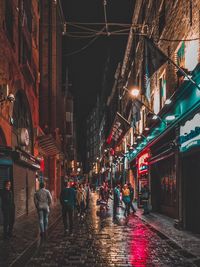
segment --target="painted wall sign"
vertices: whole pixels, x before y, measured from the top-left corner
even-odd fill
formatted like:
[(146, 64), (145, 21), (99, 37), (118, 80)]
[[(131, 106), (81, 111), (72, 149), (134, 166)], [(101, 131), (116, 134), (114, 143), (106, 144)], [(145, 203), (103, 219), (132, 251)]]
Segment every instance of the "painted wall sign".
[(180, 138), (179, 136), (180, 150), (182, 152), (184, 152), (196, 146), (200, 146), (200, 113), (198, 113), (190, 120), (186, 121), (186, 122), (184, 125), (180, 126)]

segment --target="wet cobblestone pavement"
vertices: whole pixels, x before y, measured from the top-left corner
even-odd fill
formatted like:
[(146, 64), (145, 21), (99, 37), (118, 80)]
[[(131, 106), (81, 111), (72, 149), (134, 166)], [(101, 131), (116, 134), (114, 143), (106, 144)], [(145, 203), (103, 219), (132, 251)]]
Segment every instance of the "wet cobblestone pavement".
[(130, 215), (128, 219), (121, 217), (118, 223), (113, 223), (111, 211), (105, 216), (100, 218), (97, 214), (98, 207), (95, 206), (95, 194), (90, 211), (84, 221), (80, 222), (76, 219), (74, 235), (70, 236), (63, 234), (63, 227), (61, 220), (52, 232), (47, 241), (41, 243), (35, 254), (28, 263), (27, 266), (83, 266), (105, 266), (103, 267), (116, 266), (122, 267), (129, 266), (185, 266), (197, 266), (193, 264), (193, 256), (188, 254), (174, 243), (164, 236), (160, 235), (138, 217), (134, 215)]

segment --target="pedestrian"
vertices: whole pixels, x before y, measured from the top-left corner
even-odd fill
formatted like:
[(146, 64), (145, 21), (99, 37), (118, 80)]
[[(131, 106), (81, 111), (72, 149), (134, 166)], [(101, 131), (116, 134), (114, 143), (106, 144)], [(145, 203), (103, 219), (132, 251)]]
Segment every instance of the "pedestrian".
[(142, 187), (141, 192), (141, 196), (143, 207), (143, 211), (144, 209), (143, 214), (146, 215), (144, 214), (149, 214), (149, 202), (150, 192), (148, 186), (146, 184)]
[(128, 187), (130, 191), (130, 207), (132, 210), (134, 214), (136, 211), (133, 204), (134, 196), (134, 189), (132, 185), (130, 184), (132, 183), (128, 183)]
[(115, 221), (117, 219), (117, 215), (118, 209), (120, 205), (120, 186), (119, 184), (115, 186), (113, 194), (113, 220)]
[(128, 184), (124, 184), (124, 186), (122, 190), (122, 201), (124, 202), (125, 206), (125, 210), (124, 215), (125, 217), (130, 215), (130, 191), (127, 185)]
[(52, 198), (51, 194), (49, 190), (45, 189), (45, 184), (44, 182), (40, 182), (40, 188), (34, 195), (34, 201), (38, 214), (39, 220), (40, 232), (41, 238), (46, 238), (47, 234), (48, 224), (48, 218), (50, 210), (49, 208), (52, 202)]
[(84, 217), (86, 204), (86, 193), (84, 189), (82, 184), (79, 184), (79, 186), (77, 192), (77, 199), (78, 207), (79, 215), (81, 219)]
[(3, 222), (3, 238), (6, 239), (13, 237), (13, 229), (15, 218), (15, 207), (13, 193), (11, 189), (11, 182), (10, 180), (6, 180), (4, 183), (4, 185), (2, 193), (2, 204)]
[(89, 184), (88, 183), (85, 185), (86, 197), (86, 210), (88, 210), (89, 209), (90, 195), (91, 192)]
[(63, 190), (61, 191), (60, 198), (60, 202), (62, 206), (62, 215), (64, 228), (65, 234), (68, 230), (70, 235), (71, 234), (73, 233), (74, 210), (76, 203), (76, 192), (73, 185), (70, 186), (70, 183), (66, 181), (65, 180)]

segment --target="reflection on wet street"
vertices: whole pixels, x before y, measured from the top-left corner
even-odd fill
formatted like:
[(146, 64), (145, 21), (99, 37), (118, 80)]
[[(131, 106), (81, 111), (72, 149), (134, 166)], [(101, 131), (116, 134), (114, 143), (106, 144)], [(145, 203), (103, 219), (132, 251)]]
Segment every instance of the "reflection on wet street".
[(57, 225), (49, 237), (47, 241), (42, 243), (36, 253), (27, 265), (28, 266), (103, 266), (107, 267), (112, 266), (120, 266), (118, 267), (132, 266), (193, 266), (191, 262), (183, 256), (181, 255), (181, 251), (170, 246), (167, 240), (158, 236), (156, 232), (152, 231), (141, 219), (134, 215), (130, 215), (128, 219), (126, 219), (120, 214), (118, 222), (113, 222), (112, 213), (112, 203), (110, 202), (109, 212), (101, 216), (98, 211), (98, 206), (95, 205), (96, 201), (96, 195), (93, 195), (93, 200), (91, 204), (90, 210), (87, 216), (83, 222), (79, 222), (79, 220), (76, 216), (75, 223), (74, 236), (64, 235), (62, 221)]

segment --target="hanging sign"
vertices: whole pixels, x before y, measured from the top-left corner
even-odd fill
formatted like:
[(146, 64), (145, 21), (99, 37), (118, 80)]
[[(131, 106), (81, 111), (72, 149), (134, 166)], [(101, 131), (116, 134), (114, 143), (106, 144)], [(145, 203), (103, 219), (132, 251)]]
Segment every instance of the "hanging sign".
[(107, 144), (110, 145), (111, 148), (115, 148), (118, 144), (119, 145), (125, 135), (130, 128), (130, 123), (123, 117), (117, 112), (116, 116), (115, 117), (114, 123), (113, 123), (111, 131), (107, 139)]
[(190, 120), (186, 121), (186, 122), (184, 125), (180, 126), (180, 138), (179, 136), (180, 150), (182, 152), (184, 152), (192, 148), (193, 147), (200, 146), (200, 113), (198, 113)]

